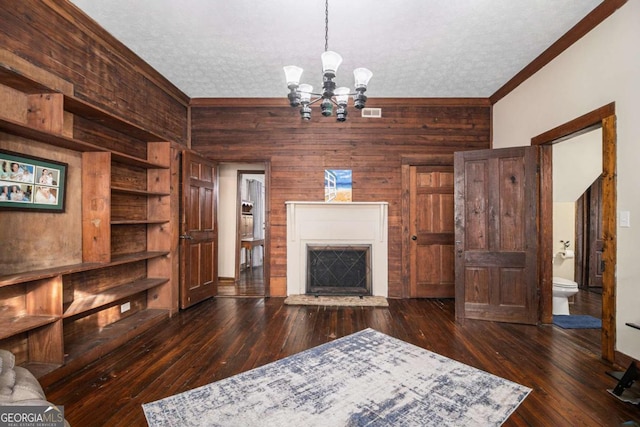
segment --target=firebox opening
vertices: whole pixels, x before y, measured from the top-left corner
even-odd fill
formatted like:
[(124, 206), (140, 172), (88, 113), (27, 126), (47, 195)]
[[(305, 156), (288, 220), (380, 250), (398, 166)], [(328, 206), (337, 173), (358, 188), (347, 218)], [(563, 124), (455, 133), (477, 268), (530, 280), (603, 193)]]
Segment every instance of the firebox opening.
[(371, 295), (371, 245), (307, 245), (307, 270), (306, 293), (317, 295)]

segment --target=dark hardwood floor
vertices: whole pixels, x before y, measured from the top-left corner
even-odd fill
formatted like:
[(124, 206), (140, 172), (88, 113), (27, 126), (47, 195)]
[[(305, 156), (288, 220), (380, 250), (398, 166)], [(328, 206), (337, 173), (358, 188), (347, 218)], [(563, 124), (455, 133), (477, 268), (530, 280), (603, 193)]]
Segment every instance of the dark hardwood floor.
[(218, 296), (225, 297), (229, 296), (238, 297), (248, 297), (265, 296), (265, 290), (263, 268), (262, 266), (256, 266), (251, 269), (241, 269), (237, 283), (235, 283), (232, 278), (228, 281), (221, 281), (218, 286)]
[[(207, 384), (268, 363), (312, 347), (369, 327), (467, 364), (531, 387), (533, 391), (504, 425), (511, 426), (620, 426), (623, 422), (640, 420), (639, 407), (618, 401), (605, 390), (615, 385), (615, 380), (605, 373), (612, 368), (600, 358), (600, 330), (566, 330), (551, 325), (533, 326), (476, 321), (454, 322), (454, 300), (390, 300), (389, 308), (341, 308), (285, 306), (282, 298), (217, 298), (203, 302), (182, 312), (73, 375), (44, 388), (50, 401), (65, 406), (65, 415), (72, 426), (137, 426), (146, 424), (141, 404)], [(575, 314), (599, 314), (599, 295), (580, 292), (571, 308)]]

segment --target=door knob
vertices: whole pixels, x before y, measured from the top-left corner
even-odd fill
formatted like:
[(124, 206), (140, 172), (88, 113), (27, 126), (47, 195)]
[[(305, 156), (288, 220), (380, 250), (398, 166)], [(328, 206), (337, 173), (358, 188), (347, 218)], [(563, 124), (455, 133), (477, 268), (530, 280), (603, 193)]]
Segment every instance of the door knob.
[(193, 240), (193, 237), (187, 234), (183, 234), (185, 235), (180, 235), (179, 238), (182, 239), (189, 240)]
[(411, 239), (415, 241), (416, 239), (417, 241), (417, 236), (416, 235), (412, 235), (411, 238)]

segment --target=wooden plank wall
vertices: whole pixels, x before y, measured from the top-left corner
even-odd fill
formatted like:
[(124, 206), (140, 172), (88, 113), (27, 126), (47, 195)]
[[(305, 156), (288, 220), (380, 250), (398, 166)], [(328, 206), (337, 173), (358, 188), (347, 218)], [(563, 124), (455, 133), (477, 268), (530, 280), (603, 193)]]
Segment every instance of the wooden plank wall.
[(22, 0), (18, 1), (4, 1), (0, 11), (0, 46), (16, 54), (30, 62), (74, 84), (76, 96), (141, 126), (170, 140), (186, 145), (188, 132), (187, 109), (189, 98), (73, 5), (67, 1), (47, 0)]
[(220, 161), (249, 162), (270, 161), (269, 205), (271, 240), (270, 283), (272, 296), (284, 295), (286, 291), (286, 218), (285, 201), (324, 201), (324, 169), (351, 169), (353, 173), (353, 201), (385, 201), (389, 203), (389, 275), (390, 297), (401, 297), (405, 295), (401, 278), (402, 252), (402, 185), (401, 166), (402, 158), (490, 147), (491, 107), (486, 99), (370, 99), (367, 107), (382, 107), (382, 119), (362, 118), (355, 109), (351, 109), (347, 122), (337, 123), (333, 117), (323, 118), (315, 107), (311, 122), (302, 122), (297, 110), (289, 107), (284, 89), (282, 100), (192, 100), (192, 147), (212, 159)]

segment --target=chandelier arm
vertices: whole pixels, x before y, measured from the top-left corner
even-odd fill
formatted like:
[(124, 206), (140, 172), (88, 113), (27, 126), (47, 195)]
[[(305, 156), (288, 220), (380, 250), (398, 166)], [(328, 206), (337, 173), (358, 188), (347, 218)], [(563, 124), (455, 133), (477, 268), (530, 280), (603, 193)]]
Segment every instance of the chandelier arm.
[(320, 97), (317, 98), (307, 104), (308, 106), (309, 104), (309, 106), (314, 104), (318, 102), (319, 101), (323, 100), (324, 98), (320, 96)]

